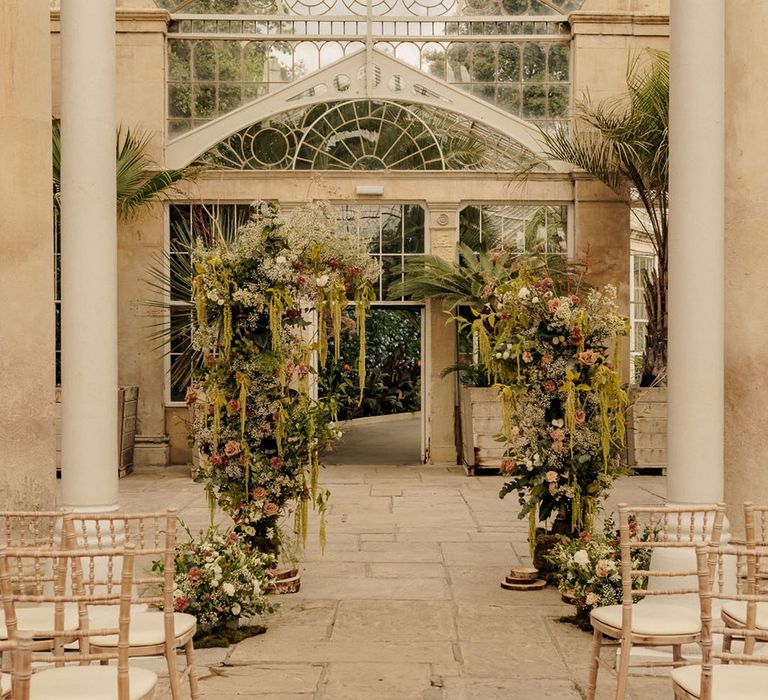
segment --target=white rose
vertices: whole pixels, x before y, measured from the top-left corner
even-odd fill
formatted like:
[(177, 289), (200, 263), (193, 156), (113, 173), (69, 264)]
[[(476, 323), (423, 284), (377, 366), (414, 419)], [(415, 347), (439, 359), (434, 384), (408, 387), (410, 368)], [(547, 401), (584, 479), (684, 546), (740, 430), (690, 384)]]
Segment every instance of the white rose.
[(532, 299), (533, 304), (534, 303), (538, 303), (539, 302), (539, 298), (536, 296), (535, 295)]
[(326, 286), (330, 277), (326, 274), (325, 274), (317, 278), (316, 278), (316, 285), (321, 288)]
[(528, 298), (531, 294), (529, 289), (527, 287), (523, 287), (519, 290), (518, 295), (519, 300), (524, 300)]
[(579, 550), (574, 554), (573, 558), (573, 562), (581, 566), (587, 566), (589, 563), (589, 556), (585, 550)]
[(505, 351), (502, 355), (502, 357), (504, 360), (508, 360), (510, 356), (510, 355), (509, 351)]
[(233, 584), (228, 582), (227, 582), (222, 585), (222, 590), (225, 594), (229, 596), (233, 596), (235, 593), (235, 588)]
[(282, 256), (277, 256), (274, 261), (278, 264), (283, 264), (287, 262), (287, 258), (286, 257), (281, 255)]
[(236, 616), (240, 615), (241, 611), (241, 607), (240, 605), (236, 603), (231, 608), (231, 613)]

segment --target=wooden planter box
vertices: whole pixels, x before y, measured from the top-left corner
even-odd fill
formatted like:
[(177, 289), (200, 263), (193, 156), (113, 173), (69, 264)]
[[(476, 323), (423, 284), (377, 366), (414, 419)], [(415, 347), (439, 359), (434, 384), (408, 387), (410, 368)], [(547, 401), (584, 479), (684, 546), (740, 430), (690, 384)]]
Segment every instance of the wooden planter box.
[(631, 388), (630, 393), (631, 408), (628, 413), (627, 428), (627, 438), (629, 466), (637, 470), (657, 469), (665, 472), (667, 464), (666, 442), (667, 434), (667, 387), (650, 387), (648, 388)]
[(459, 391), (461, 434), (461, 457), (468, 475), (473, 475), (476, 469), (486, 469), (499, 470), (505, 448), (503, 442), (499, 442), (495, 439), (502, 431), (502, 408), (498, 396), (498, 390), (490, 387), (470, 387), (461, 385)]
[[(118, 464), (119, 476), (123, 477), (132, 472), (134, 467), (134, 452), (137, 422), (138, 394), (139, 390), (137, 386), (126, 386), (118, 388), (118, 422), (117, 426), (118, 436)], [(61, 389), (56, 387), (56, 467), (57, 475), (61, 474)]]

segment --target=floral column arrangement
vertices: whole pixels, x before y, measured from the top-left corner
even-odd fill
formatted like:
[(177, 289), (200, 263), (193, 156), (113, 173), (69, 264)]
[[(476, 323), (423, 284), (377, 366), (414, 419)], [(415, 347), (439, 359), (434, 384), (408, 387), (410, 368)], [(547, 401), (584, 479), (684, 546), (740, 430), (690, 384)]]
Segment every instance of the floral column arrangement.
[(618, 313), (615, 288), (591, 289), (582, 295), (558, 290), (579, 288), (571, 274), (560, 275), (557, 282), (523, 267), (517, 276), (496, 287), (472, 325), (478, 336), (480, 355), (499, 387), (504, 407), (504, 437), (507, 447), (501, 471), (511, 478), (502, 489), (500, 496), (516, 490), (522, 507), (520, 517), (530, 517), (530, 545), (534, 546), (537, 522), (555, 518), (556, 529), (567, 535), (591, 529), (601, 498), (622, 471), (621, 458), (625, 433), (624, 418), (628, 400), (615, 365), (609, 361), (609, 350), (612, 346), (616, 357), (620, 356), (619, 340), (628, 331), (627, 320)]
[(290, 506), (295, 509), (295, 529), (300, 536), (306, 537), (310, 501), (321, 512), (321, 537), (324, 541), (324, 515), (329, 492), (318, 487), (319, 449), (341, 437), (334, 420), (334, 397), (315, 399), (311, 387), (312, 376), (325, 361), (329, 336), (335, 336), (338, 349), (343, 309), (354, 300), (360, 345), (360, 382), (364, 383), (365, 314), (374, 298), (373, 283), (378, 277), (378, 264), (367, 254), (367, 241), (340, 232), (330, 205), (309, 205), (284, 216), (261, 204), (232, 244), (221, 240), (212, 245), (198, 244), (192, 251), (195, 316), (193, 344), (204, 360), (188, 392), (187, 401), (195, 406), (192, 434), (201, 459), (195, 477), (205, 485), (211, 507), (219, 506), (233, 518), (237, 534), (262, 551), (276, 553), (280, 547), (278, 521)]

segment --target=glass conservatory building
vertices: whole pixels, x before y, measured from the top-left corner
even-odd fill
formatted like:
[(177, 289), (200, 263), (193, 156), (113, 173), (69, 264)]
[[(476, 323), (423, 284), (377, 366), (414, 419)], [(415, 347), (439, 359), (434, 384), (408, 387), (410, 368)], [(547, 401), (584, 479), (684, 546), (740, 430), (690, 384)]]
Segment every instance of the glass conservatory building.
[[(505, 247), (563, 253), (586, 261), (592, 281), (617, 285), (625, 312), (629, 310), (629, 214), (609, 190), (562, 164), (541, 160), (538, 130), (571, 118), (574, 100), (587, 93), (597, 99), (622, 92), (629, 55), (645, 47), (666, 47), (669, 22), (661, 3), (630, 3), (611, 0), (246, 0), (121, 0), (117, 10), (117, 118), (120, 124), (152, 131), (152, 155), (164, 168), (203, 167), (203, 174), (165, 205), (122, 225), (119, 231), (119, 384), (139, 386), (136, 465), (176, 463), (189, 459), (182, 387), (172, 385), (171, 370), (181, 360), (178, 347), (155, 348), (147, 338), (147, 271), (164, 249), (174, 255), (174, 232), (180, 224), (192, 229), (247, 216), (247, 204), (262, 199), (290, 209), (312, 199), (336, 203), (343, 218), (372, 240), (371, 252), (382, 264), (378, 306), (415, 308), (410, 300), (387, 298), (386, 288), (408, 257), (426, 252), (453, 260), (458, 243), (499, 235)], [(456, 460), (456, 378), (440, 373), (457, 361), (456, 337), (436, 301), (415, 307), (421, 320), (422, 460)], [(58, 9), (52, 8), (54, 116), (59, 112)], [(171, 316), (190, 313), (184, 293), (171, 300)]]

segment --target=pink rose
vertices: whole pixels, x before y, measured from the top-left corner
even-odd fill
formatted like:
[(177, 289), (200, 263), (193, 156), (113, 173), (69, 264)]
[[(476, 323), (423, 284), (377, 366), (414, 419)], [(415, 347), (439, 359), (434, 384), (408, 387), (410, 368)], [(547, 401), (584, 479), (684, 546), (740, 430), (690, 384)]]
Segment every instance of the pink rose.
[(299, 376), (303, 378), (307, 376), (309, 372), (309, 368), (306, 364), (302, 364), (298, 366), (298, 372)]
[(587, 350), (578, 354), (578, 362), (586, 366), (590, 366), (594, 365), (598, 358), (597, 353), (593, 350)]
[(263, 512), (266, 517), (271, 517), (275, 515), (279, 512), (279, 507), (276, 503), (270, 502), (263, 507)]
[(525, 351), (522, 356), (522, 358), (525, 363), (529, 363), (533, 361), (533, 357), (531, 353), (529, 351)]
[(189, 599), (185, 596), (181, 596), (174, 599), (174, 611), (184, 613), (189, 607)]
[(553, 361), (553, 357), (551, 354), (547, 353), (542, 356), (542, 365), (549, 365)]
[(307, 281), (307, 279), (305, 275), (301, 274), (297, 276), (297, 283), (300, 285), (305, 285)]
[(278, 469), (283, 465), (283, 461), (281, 457), (276, 455), (270, 459), (270, 464), (273, 469)]
[(241, 448), (239, 443), (233, 440), (231, 440), (226, 443), (224, 450), (226, 456), (232, 457), (240, 453)]
[(544, 388), (545, 392), (549, 393), (553, 393), (557, 390), (557, 386), (553, 380), (549, 379), (544, 382)]
[(192, 581), (200, 580), (201, 576), (201, 570), (197, 567), (192, 567), (187, 574), (187, 578)]
[(581, 300), (579, 296), (577, 295), (572, 295), (568, 298), (570, 298), (571, 303), (575, 306), (579, 304)]
[(563, 442), (565, 439), (565, 432), (561, 429), (558, 428), (551, 431), (550, 436), (554, 442)]
[(545, 289), (552, 289), (554, 285), (552, 278), (548, 277), (544, 278), (539, 281), (539, 286)]
[(252, 492), (252, 497), (256, 500), (263, 500), (267, 494), (266, 490), (262, 487), (256, 487)]
[(516, 463), (514, 459), (509, 457), (503, 457), (501, 463), (500, 470), (502, 474), (506, 475), (510, 475), (514, 473), (516, 468)]
[(545, 480), (549, 483), (554, 483), (558, 481), (559, 476), (557, 472), (552, 470), (546, 472), (545, 476)]
[(217, 453), (211, 454), (210, 460), (211, 464), (216, 467), (221, 467), (224, 463), (224, 459)]
[(560, 305), (560, 300), (557, 298), (548, 301), (547, 304), (548, 312), (553, 313), (557, 311)]
[(240, 410), (240, 402), (236, 399), (232, 399), (228, 401), (227, 408), (230, 413), (238, 413)]
[(586, 412), (582, 409), (576, 409), (574, 416), (576, 424), (581, 425), (585, 423), (586, 417)]

